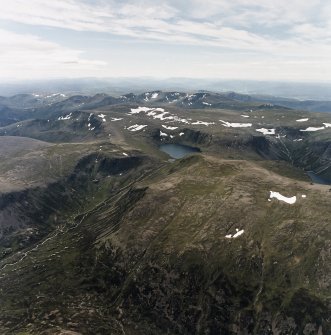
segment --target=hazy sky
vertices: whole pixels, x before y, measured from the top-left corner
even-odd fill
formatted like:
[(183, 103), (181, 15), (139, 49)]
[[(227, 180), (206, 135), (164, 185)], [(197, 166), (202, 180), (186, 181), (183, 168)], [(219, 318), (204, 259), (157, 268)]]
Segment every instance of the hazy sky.
[(33, 79), (63, 77), (115, 77), (122, 76), (185, 77), (310, 81), (331, 81), (331, 0), (178, 0), (156, 1), (56, 0), (52, 1), (38, 0), (0, 0), (0, 79)]

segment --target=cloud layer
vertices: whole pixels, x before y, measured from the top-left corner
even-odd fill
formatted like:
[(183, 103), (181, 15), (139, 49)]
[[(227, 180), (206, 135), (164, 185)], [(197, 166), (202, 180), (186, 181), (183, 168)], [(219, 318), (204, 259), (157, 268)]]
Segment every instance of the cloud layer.
[[(184, 46), (199, 47), (202, 60), (208, 53), (208, 64), (200, 64), (196, 70), (188, 68), (171, 75), (203, 76), (204, 70), (207, 77), (216, 72), (220, 76), (238, 76), (241, 72), (245, 78), (254, 75), (261, 76), (266, 70), (277, 79), (281, 76), (285, 79), (312, 80), (322, 80), (331, 75), (331, 4), (321, 0), (304, 1), (300, 0), (262, 0), (206, 0), (202, 2), (195, 0), (170, 0), (161, 2), (149, 1), (97, 1), (59, 0), (52, 2), (37, 0), (12, 0), (3, 5), (0, 14), (0, 22), (14, 22), (22, 26), (58, 29), (65, 35), (65, 30), (116, 36), (121, 39), (137, 43), (150, 43), (150, 49), (156, 43), (168, 46), (172, 52), (179, 52), (175, 47)], [(84, 55), (88, 52), (89, 44), (86, 40), (86, 50), (71, 49), (35, 36), (26, 36), (22, 33), (13, 33), (3, 29), (0, 33), (1, 43), (13, 42), (9, 45), (7, 55), (0, 56), (5, 63), (18, 62), (24, 67), (28, 60), (33, 58), (36, 67), (40, 66), (46, 70), (49, 64), (57, 64), (59, 75), (65, 69), (74, 75), (76, 71), (86, 71), (87, 75), (100, 75), (107, 72), (107, 61), (100, 55), (89, 61)], [(104, 45), (109, 53), (120, 45)], [(109, 75), (114, 71), (108, 63)], [(1, 66), (0, 76), (5, 77)], [(119, 75), (131, 75), (122, 71)], [(141, 69), (147, 68), (145, 64), (141, 64)], [(71, 67), (64, 64), (79, 64)], [(218, 53), (220, 62), (216, 62)], [(47, 61), (45, 55), (53, 61)]]

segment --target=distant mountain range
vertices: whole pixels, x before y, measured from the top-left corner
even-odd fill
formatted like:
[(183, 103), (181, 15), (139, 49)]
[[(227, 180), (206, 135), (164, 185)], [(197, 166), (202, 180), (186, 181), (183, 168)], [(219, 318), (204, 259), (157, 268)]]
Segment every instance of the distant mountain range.
[(112, 78), (106, 79), (88, 78), (48, 80), (0, 83), (0, 95), (9, 96), (20, 93), (33, 93), (37, 92), (48, 93), (61, 92), (72, 95), (75, 94), (96, 94), (102, 92), (113, 95), (120, 95), (129, 92), (140, 93), (152, 90), (175, 91), (194, 91), (205, 90), (215, 92), (229, 92), (234, 91), (242, 94), (253, 95), (274, 96), (302, 100), (331, 101), (331, 83), (309, 83), (287, 82), (260, 81), (248, 80), (235, 80), (184, 78), (157, 79), (148, 77), (146, 78)]
[(69, 93), (64, 91), (53, 93), (44, 93), (40, 92), (29, 94), (17, 94), (13, 96), (5, 97), (0, 97), (0, 112), (5, 113), (8, 108), (14, 109), (47, 108), (52, 105), (52, 108), (67, 110), (71, 108), (79, 108), (83, 109), (96, 108), (109, 105), (127, 103), (137, 103), (154, 102), (170, 104), (174, 104), (181, 107), (196, 108), (203, 108), (212, 107), (216, 108), (229, 107), (234, 108), (239, 103), (266, 104), (280, 106), (293, 109), (316, 112), (331, 112), (331, 101), (311, 100), (301, 100), (289, 98), (257, 94), (245, 94), (233, 92), (226, 92), (216, 93), (208, 91), (195, 91), (191, 94), (176, 91), (166, 92), (155, 90), (145, 93), (133, 93), (121, 95), (117, 94), (111, 95), (103, 93), (94, 94), (90, 95)]

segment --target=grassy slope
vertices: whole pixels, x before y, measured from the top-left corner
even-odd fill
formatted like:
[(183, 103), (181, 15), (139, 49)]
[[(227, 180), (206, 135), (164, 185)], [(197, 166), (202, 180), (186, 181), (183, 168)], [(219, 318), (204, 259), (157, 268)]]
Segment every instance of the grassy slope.
[[(94, 111), (106, 113), (107, 122), (101, 123), (96, 116), (97, 133), (87, 130), (89, 112), (79, 113), (70, 121), (29, 121), (3, 128), (3, 133), (29, 136), (55, 142), (73, 142), (41, 146), (30, 152), (25, 150), (10, 151), (1, 169), (2, 184), (22, 190), (22, 182), (29, 183), (28, 187), (60, 182), (53, 190), (40, 188), (33, 195), (30, 208), (21, 208), (22, 216), (27, 215), (38, 222), (38, 228), (45, 227), (42, 243), (34, 241), (37, 248), (14, 245), (14, 250), (22, 250), (2, 260), (0, 274), (0, 333), (15, 334), (25, 330), (37, 335), (47, 328), (52, 333), (59, 333), (61, 329), (77, 330), (83, 334), (156, 334), (169, 333), (188, 334), (208, 332), (214, 334), (263, 333), (269, 328), (284, 334), (317, 332), (320, 326), (326, 332), (331, 330), (326, 316), (330, 313), (330, 208), (328, 186), (310, 185), (302, 170), (280, 161), (263, 161), (249, 141), (255, 136), (257, 127), (277, 127), (280, 132), (289, 131), (289, 139), (284, 140), (286, 147), (272, 137), (267, 138), (272, 143), (270, 155), (281, 155), (288, 147), (296, 160), (304, 157), (306, 165), (312, 164), (325, 148), (317, 146), (312, 156), (306, 156), (313, 144), (325, 143), (329, 138), (330, 128), (314, 134), (298, 133), (303, 127), (320, 125), (321, 119), (305, 112), (276, 109), (261, 109), (249, 112), (250, 118), (239, 117), (247, 110), (216, 109), (190, 110), (173, 107), (166, 108), (181, 117), (217, 123), (209, 126), (180, 124), (174, 135), (184, 130), (185, 136), (162, 140), (156, 136), (165, 122), (139, 115), (127, 116), (130, 106), (120, 106)], [(161, 141), (199, 145), (206, 154), (166, 164), (167, 157), (155, 150)], [(139, 149), (153, 157), (159, 157), (164, 162), (131, 162), (124, 168), (112, 159), (125, 158), (123, 151)], [(270, 189), (288, 196), (297, 195), (299, 200), (294, 206), (268, 199)], [(254, 129), (234, 129), (220, 126), (219, 118), (231, 122), (254, 122)], [(124, 128), (133, 124), (147, 124), (145, 131), (133, 133)], [(234, 233), (236, 228), (246, 230), (238, 239), (226, 239), (225, 234)], [(308, 124), (297, 124), (296, 119), (310, 116)], [(300, 135), (308, 140), (292, 144), (292, 138)], [(110, 122), (110, 117), (123, 117), (122, 121)], [(109, 145), (109, 139), (120, 146)], [(281, 158), (290, 159), (286, 152)], [(331, 122), (323, 115), (323, 122)], [(18, 261), (16, 265), (4, 265)]]
[[(167, 165), (135, 184), (134, 189), (126, 188), (87, 215), (77, 227), (62, 232), (21, 263), (19, 267), (7, 267), (2, 273), (2, 286), (7, 288), (1, 313), (5, 320), (22, 320), (22, 327), (31, 321), (33, 329), (56, 327), (78, 330), (85, 334), (112, 332), (121, 333), (122, 326), (128, 334), (156, 334), (168, 329), (170, 333), (191, 334), (203, 329), (220, 329), (229, 334), (235, 329), (249, 329), (253, 327), (257, 334), (272, 317), (280, 329), (282, 319), (293, 318), (296, 326), (287, 333), (301, 332), (308, 323), (330, 327), (326, 322), (327, 302), (330, 298), (330, 260), (328, 255), (330, 234), (328, 188), (289, 179), (268, 171), (253, 163), (244, 161), (227, 161), (208, 156), (190, 158)], [(289, 196), (298, 195), (298, 202), (292, 206), (275, 200), (267, 201), (271, 189)], [(226, 239), (224, 235), (235, 232), (235, 228), (245, 229), (245, 233), (236, 239)], [(21, 299), (15, 291), (19, 284)], [(305, 193), (307, 198), (300, 198)]]

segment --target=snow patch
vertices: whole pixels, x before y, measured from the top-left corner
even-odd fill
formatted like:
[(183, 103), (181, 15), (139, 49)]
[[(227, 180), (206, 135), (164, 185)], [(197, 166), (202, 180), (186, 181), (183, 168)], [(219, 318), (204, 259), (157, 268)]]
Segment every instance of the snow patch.
[(91, 127), (91, 123), (88, 123), (88, 129), (89, 131), (93, 131), (95, 128), (96, 127)]
[(58, 120), (70, 120), (72, 116), (72, 113), (69, 114), (65, 116), (58, 117)]
[(192, 125), (203, 125), (208, 126), (216, 123), (214, 122), (209, 122), (199, 121), (199, 120), (197, 121), (192, 123)]
[(232, 238), (236, 238), (240, 236), (244, 233), (244, 229), (240, 230), (237, 228), (236, 229), (236, 233), (232, 235), (232, 234), (225, 235), (225, 238), (231, 239)]
[(275, 129), (271, 129), (261, 128), (260, 129), (256, 129), (257, 132), (260, 132), (264, 134), (265, 135), (275, 135)]
[(168, 130), (174, 130), (178, 128), (179, 127), (174, 127), (170, 126), (162, 125), (162, 127)]
[(233, 238), (236, 238), (240, 236), (244, 233), (244, 230), (238, 230), (238, 228), (236, 234), (233, 235)]
[(281, 201), (285, 202), (289, 204), (293, 204), (295, 203), (297, 199), (296, 196), (290, 197), (286, 197), (282, 195), (278, 192), (276, 192), (270, 191), (270, 195), (269, 199), (275, 198)]
[(152, 119), (157, 119), (162, 121), (166, 120), (170, 120), (174, 122), (179, 122), (189, 124), (189, 123), (186, 119), (182, 119), (177, 116), (165, 111), (163, 108), (153, 108), (143, 107), (139, 107), (135, 109), (131, 109), (131, 112), (127, 113), (130, 115), (134, 114), (138, 114), (142, 112), (145, 112), (147, 116), (150, 116), (154, 118)]
[[(170, 113), (168, 112), (164, 112), (164, 109), (162, 113), (161, 111), (161, 114), (154, 115), (153, 117), (154, 119), (158, 119), (163, 121), (164, 120), (170, 120), (175, 118), (172, 116), (164, 116)], [(159, 110), (162, 110), (160, 107)]]
[(134, 125), (133, 125), (127, 128), (129, 130), (133, 132), (139, 131), (140, 130), (148, 126), (146, 125), (140, 125), (136, 124)]
[(49, 95), (45, 96), (45, 98), (51, 98), (57, 96), (66, 97), (66, 95), (61, 93), (56, 93)]
[(160, 132), (160, 136), (163, 137), (167, 137), (168, 135), (169, 134), (163, 133), (161, 130)]
[(302, 132), (312, 132), (322, 130), (326, 128), (323, 126), (321, 127), (309, 127), (305, 129), (299, 130)]
[(102, 119), (103, 122), (106, 122), (106, 118), (105, 120), (106, 115), (102, 114), (101, 114), (97, 115), (97, 116)]
[(251, 127), (252, 125), (252, 123), (232, 123), (221, 120), (218, 121), (220, 121), (224, 124), (221, 124), (226, 127), (240, 128)]
[(179, 122), (187, 124), (190, 124), (190, 122), (186, 119), (179, 118), (178, 116), (174, 116), (173, 119), (175, 122)]
[(300, 119), (297, 119), (296, 122), (305, 122), (309, 120), (309, 118), (304, 118)]
[(128, 113), (130, 114), (138, 114), (142, 112), (147, 112), (155, 109), (153, 108), (143, 107), (139, 107), (135, 109), (133, 108), (130, 110), (132, 111)]

